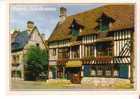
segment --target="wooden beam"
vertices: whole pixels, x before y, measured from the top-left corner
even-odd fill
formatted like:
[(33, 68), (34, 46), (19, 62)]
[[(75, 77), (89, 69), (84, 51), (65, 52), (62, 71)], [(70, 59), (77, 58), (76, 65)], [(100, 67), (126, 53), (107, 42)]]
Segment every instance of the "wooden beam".
[(131, 36), (131, 42), (130, 40), (131, 45), (130, 49), (131, 57), (130, 56), (131, 60), (131, 64), (130, 67), (131, 65), (130, 70), (130, 74), (131, 72), (130, 77), (130, 81), (133, 85), (134, 81), (134, 57), (135, 59), (134, 50), (134, 41), (135, 43), (134, 36), (134, 31), (129, 33), (132, 33), (130, 34)]

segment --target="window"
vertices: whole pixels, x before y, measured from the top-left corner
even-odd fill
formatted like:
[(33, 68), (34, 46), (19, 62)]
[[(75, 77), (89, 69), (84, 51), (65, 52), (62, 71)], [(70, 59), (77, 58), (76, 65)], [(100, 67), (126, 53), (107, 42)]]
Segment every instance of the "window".
[(19, 65), (19, 55), (13, 55), (12, 58), (12, 65), (16, 66)]
[(19, 62), (19, 55), (17, 55), (16, 58), (17, 58), (16, 61)]
[(78, 23), (74, 18), (73, 21), (70, 27), (71, 31), (71, 35), (73, 36), (77, 36), (81, 33), (79, 32), (82, 32), (82, 30), (84, 27)]
[(72, 30), (72, 36), (78, 36), (79, 34), (79, 30), (78, 30), (74, 28)]
[(102, 76), (103, 74), (103, 70), (97, 70), (97, 74), (98, 76)]
[(61, 48), (59, 49), (58, 50), (58, 58), (69, 58), (69, 53), (70, 51), (69, 50), (71, 49), (67, 48)]
[(71, 55), (73, 59), (78, 58), (79, 58), (80, 55), (79, 50), (79, 46), (72, 46), (71, 49)]
[(36, 43), (36, 46), (39, 47), (39, 43)]
[(118, 70), (114, 70), (114, 74), (113, 72), (114, 77), (118, 77), (119, 75), (119, 74)]
[(55, 56), (56, 56), (56, 49), (52, 49), (52, 55)]
[(96, 72), (95, 69), (92, 69), (91, 72), (91, 76), (96, 76)]
[(113, 22), (114, 22), (116, 21), (112, 18), (108, 16), (104, 13), (101, 15), (102, 16), (97, 19), (98, 24), (97, 28), (98, 28), (100, 32), (107, 32), (108, 31), (110, 26), (111, 26)]
[(92, 78), (93, 76), (97, 76), (97, 74), (96, 65), (92, 65), (91, 68), (91, 74)]
[(86, 57), (93, 56), (94, 56), (94, 46), (92, 45), (86, 45), (85, 48), (86, 46), (85, 51), (86, 52), (84, 52)]
[(99, 24), (99, 30), (102, 32), (107, 32), (109, 29), (109, 24), (107, 20), (102, 20)]
[(16, 56), (14, 55), (13, 54), (12, 59), (13, 64), (16, 63)]
[(111, 70), (106, 70), (105, 72), (106, 76), (111, 76)]
[(16, 71), (17, 77), (20, 77), (21, 79), (21, 71), (17, 70), (19, 71)]
[(97, 66), (96, 71), (97, 69), (97, 76), (103, 76), (103, 67), (101, 66)]
[(113, 53), (112, 48), (111, 42), (109, 43), (110, 42), (106, 43), (98, 43), (97, 46), (97, 56), (112, 56)]

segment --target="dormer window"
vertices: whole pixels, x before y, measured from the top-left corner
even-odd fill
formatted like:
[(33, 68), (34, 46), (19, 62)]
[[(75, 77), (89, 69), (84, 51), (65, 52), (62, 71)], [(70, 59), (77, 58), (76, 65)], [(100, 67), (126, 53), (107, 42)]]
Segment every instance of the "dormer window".
[(71, 35), (73, 36), (77, 36), (81, 33), (79, 32), (82, 32), (82, 30), (84, 27), (78, 23), (74, 18), (70, 28), (71, 30)]
[(99, 24), (99, 30), (102, 32), (107, 32), (109, 29), (109, 24), (107, 20), (101, 20)]
[(115, 20), (112, 18), (108, 16), (104, 13), (97, 19), (98, 25), (99, 26), (97, 26), (99, 31), (102, 32), (107, 32), (109, 30), (110, 26)]

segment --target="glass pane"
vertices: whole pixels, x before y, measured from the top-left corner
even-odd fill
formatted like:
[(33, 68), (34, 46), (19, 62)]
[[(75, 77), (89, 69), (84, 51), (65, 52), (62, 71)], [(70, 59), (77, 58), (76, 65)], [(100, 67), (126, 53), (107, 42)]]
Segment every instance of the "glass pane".
[(95, 70), (91, 70), (91, 76), (96, 76), (96, 71)]
[(103, 71), (101, 70), (97, 70), (97, 74), (98, 76), (102, 76), (103, 75)]
[(114, 72), (114, 76), (118, 77), (119, 73), (116, 69)]
[(111, 76), (111, 70), (106, 70), (105, 72), (106, 76)]

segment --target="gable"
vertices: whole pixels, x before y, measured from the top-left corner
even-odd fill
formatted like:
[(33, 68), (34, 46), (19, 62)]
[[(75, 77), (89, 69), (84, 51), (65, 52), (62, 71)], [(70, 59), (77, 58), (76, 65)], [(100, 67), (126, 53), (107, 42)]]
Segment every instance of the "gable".
[(32, 45), (36, 46), (40, 45), (38, 46), (41, 47), (43, 50), (45, 47), (45, 46), (41, 36), (37, 28), (35, 28), (30, 35), (28, 42), (25, 47), (26, 50), (28, 47)]
[(29, 40), (29, 41), (38, 42), (42, 42), (42, 41), (39, 33), (36, 28), (31, 35), (30, 39)]

